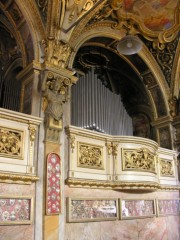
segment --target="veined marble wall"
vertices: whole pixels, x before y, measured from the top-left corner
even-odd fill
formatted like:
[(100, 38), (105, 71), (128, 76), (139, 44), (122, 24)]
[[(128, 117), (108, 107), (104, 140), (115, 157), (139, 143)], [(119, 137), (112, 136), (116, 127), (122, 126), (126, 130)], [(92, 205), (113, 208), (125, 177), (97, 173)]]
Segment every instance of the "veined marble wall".
[[(64, 221), (66, 222), (65, 227), (65, 240), (130, 240), (146, 240), (150, 239), (155, 240), (180, 240), (180, 217), (176, 215), (170, 215), (168, 216), (158, 217), (137, 219), (123, 220), (110, 221), (75, 223), (67, 223), (66, 215)], [(170, 192), (166, 191), (164, 192), (142, 193), (132, 193), (122, 192), (110, 190), (91, 189), (73, 188), (69, 188), (67, 185), (65, 188), (65, 197), (88, 198), (128, 198), (132, 199), (141, 198), (146, 199), (159, 198), (179, 198), (179, 192), (177, 191)]]
[[(0, 225), (0, 239), (3, 240), (33, 240), (34, 238), (34, 228), (35, 224), (34, 220), (34, 216), (31, 217), (33, 217), (33, 221), (32, 224), (28, 224), (24, 225), (23, 224), (13, 225), (7, 225), (4, 223), (5, 225)], [(31, 197), (35, 198), (35, 183), (33, 183), (30, 185), (14, 184), (0, 183), (0, 195), (11, 196), (12, 198), (16, 196), (19, 196), (20, 198), (24, 196), (33, 196)], [(33, 216), (34, 214), (34, 208), (33, 210)]]

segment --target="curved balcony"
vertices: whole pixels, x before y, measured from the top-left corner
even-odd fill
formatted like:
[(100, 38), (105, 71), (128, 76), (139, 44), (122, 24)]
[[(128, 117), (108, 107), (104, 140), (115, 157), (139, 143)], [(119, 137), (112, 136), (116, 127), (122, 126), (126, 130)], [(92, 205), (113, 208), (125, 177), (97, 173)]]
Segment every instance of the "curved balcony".
[(87, 130), (72, 126), (66, 127), (66, 132), (68, 136), (69, 162), (68, 172), (66, 182), (70, 187), (76, 187), (107, 188), (121, 190), (129, 190), (138, 189), (152, 191), (160, 189), (170, 189), (175, 190), (179, 189), (179, 183), (177, 175), (176, 151), (160, 148), (156, 142), (145, 138), (125, 136), (116, 136), (108, 135)]

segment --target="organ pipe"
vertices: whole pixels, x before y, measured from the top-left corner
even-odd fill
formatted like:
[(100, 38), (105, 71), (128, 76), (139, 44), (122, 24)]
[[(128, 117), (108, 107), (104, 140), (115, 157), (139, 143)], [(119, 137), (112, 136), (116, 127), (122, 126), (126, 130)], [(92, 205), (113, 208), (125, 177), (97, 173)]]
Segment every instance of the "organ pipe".
[(72, 86), (72, 106), (71, 123), (76, 126), (108, 134), (115, 135), (133, 135), (133, 131), (132, 120), (126, 111), (121, 100), (121, 96), (116, 94), (112, 92), (102, 84), (98, 77), (93, 68), (83, 76), (81, 75), (78, 76), (79, 80), (76, 85)]

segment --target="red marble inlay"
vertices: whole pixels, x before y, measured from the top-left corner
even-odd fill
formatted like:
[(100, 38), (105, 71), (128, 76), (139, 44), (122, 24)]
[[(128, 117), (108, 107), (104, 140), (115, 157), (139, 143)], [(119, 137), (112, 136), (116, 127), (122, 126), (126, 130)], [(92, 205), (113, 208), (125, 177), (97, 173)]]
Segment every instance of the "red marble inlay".
[(1, 198), (0, 201), (0, 222), (4, 223), (9, 222), (23, 222), (30, 221), (31, 203), (31, 199), (12, 198)]
[(47, 191), (46, 198), (46, 213), (47, 215), (58, 214), (61, 212), (61, 192), (60, 183), (61, 169), (60, 158), (58, 154), (54, 153), (50, 153), (47, 158), (47, 178), (46, 193)]

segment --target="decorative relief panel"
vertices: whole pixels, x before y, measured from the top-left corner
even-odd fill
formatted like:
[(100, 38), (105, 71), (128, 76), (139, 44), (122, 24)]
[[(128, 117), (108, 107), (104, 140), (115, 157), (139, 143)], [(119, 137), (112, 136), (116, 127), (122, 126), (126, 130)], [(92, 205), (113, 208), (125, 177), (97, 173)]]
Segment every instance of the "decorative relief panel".
[(0, 155), (8, 157), (22, 159), (23, 155), (23, 131), (19, 131), (14, 129), (11, 129), (0, 127)]
[(174, 176), (173, 165), (172, 161), (162, 160), (161, 158), (160, 162), (160, 166), (161, 170), (160, 174), (163, 176)]
[(33, 202), (32, 198), (30, 197), (13, 197), (15, 196), (10, 197), (0, 196), (0, 225), (15, 224), (29, 224), (32, 222)]
[(103, 169), (103, 148), (101, 146), (97, 146), (83, 143), (78, 143), (78, 155), (79, 153), (78, 162), (78, 166), (81, 167), (90, 168)]
[(123, 150), (123, 170), (132, 170), (132, 169), (137, 171), (141, 170), (140, 171), (146, 170), (144, 171), (156, 172), (155, 155), (151, 153), (148, 149), (139, 149), (135, 150)]
[(61, 211), (61, 188), (60, 184), (61, 176), (61, 164), (59, 155), (55, 153), (50, 153), (47, 158), (47, 177), (46, 202), (46, 214), (48, 215), (59, 214)]

